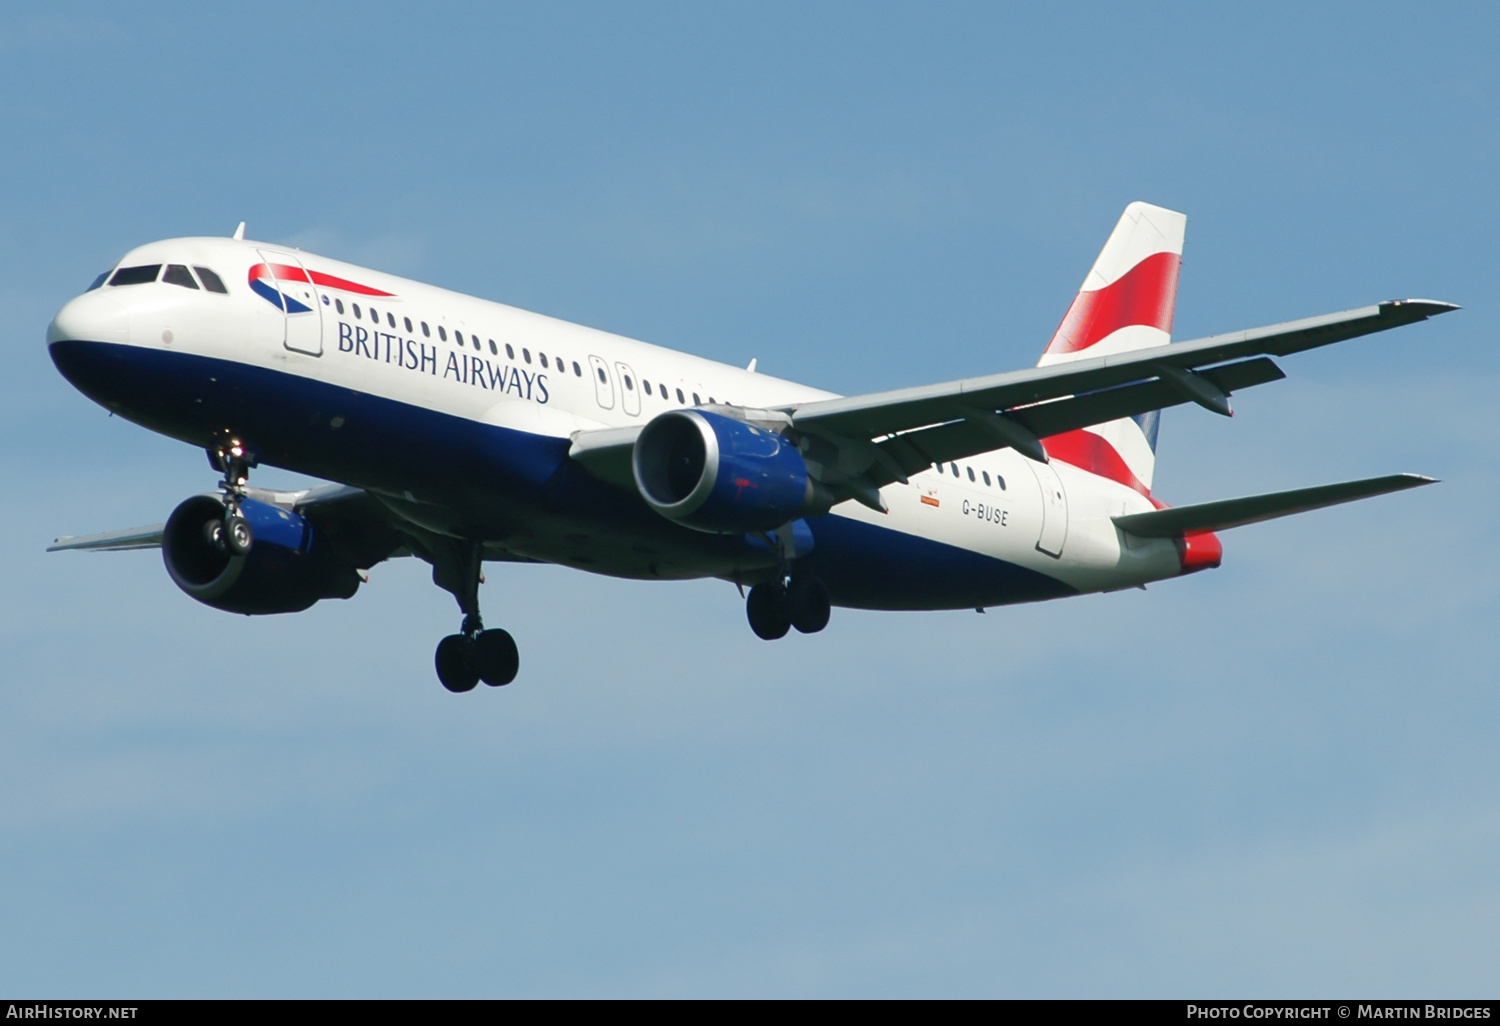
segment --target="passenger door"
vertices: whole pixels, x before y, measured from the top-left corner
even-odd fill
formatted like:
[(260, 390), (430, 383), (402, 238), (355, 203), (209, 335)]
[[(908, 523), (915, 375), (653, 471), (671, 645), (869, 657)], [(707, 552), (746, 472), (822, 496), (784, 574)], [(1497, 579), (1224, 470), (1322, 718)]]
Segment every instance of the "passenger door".
[(1068, 529), (1068, 507), (1065, 493), (1060, 477), (1051, 465), (1026, 460), (1037, 480), (1041, 496), (1042, 525), (1036, 548), (1046, 554), (1056, 557), (1061, 557)]
[(322, 328), (320, 303), (305, 268), (295, 255), (261, 249), (260, 254), (270, 272), (273, 285), (280, 297), (284, 315), (284, 344), (287, 349), (309, 355), (320, 356), (322, 352)]

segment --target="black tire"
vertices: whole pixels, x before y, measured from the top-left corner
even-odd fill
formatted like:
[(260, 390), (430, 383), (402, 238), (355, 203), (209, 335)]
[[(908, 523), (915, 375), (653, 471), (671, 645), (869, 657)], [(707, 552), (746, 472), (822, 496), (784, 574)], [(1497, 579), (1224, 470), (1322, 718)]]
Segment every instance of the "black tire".
[(787, 589), (786, 605), (789, 621), (799, 632), (807, 634), (819, 632), (827, 626), (832, 611), (827, 589), (819, 579), (810, 577), (794, 577)]
[(770, 641), (784, 637), (790, 629), (791, 623), (788, 616), (785, 590), (777, 581), (756, 585), (751, 589), (746, 603), (747, 617), (753, 632), (762, 639)]
[(471, 654), (471, 664), (486, 685), (497, 687), (507, 685), (515, 679), (519, 668), (519, 656), (518, 649), (511, 635), (503, 629), (490, 629), (482, 632), (475, 638)]
[(248, 554), (253, 544), (253, 533), (247, 520), (241, 515), (237, 513), (230, 513), (224, 518), (223, 533), (223, 538), (225, 546), (231, 553), (242, 556)]
[(472, 690), (478, 684), (479, 676), (473, 667), (471, 658), (473, 643), (467, 636), (459, 634), (444, 637), (437, 647), (435, 657), (435, 666), (438, 678), (445, 688), (451, 692), (460, 693)]

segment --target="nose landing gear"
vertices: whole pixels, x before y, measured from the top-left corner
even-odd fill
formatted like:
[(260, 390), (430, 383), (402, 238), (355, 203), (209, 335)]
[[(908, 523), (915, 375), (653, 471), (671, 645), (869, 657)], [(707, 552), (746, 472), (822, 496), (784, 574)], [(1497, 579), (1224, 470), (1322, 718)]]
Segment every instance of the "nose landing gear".
[(210, 540), (215, 546), (239, 556), (247, 555), (253, 544), (253, 531), (241, 511), (240, 502), (244, 496), (250, 470), (258, 463), (249, 447), (237, 438), (225, 438), (208, 451), (210, 464), (225, 475), (219, 486), (226, 512), (221, 522), (208, 525), (207, 529)]
[(504, 629), (484, 629), (479, 610), (478, 595), (481, 574), (482, 552), (478, 543), (462, 543), (454, 541), (434, 553), (433, 582), (453, 594), (464, 615), (460, 633), (444, 637), (435, 651), (435, 669), (440, 682), (451, 692), (460, 693), (473, 690), (479, 681), (494, 687), (505, 686), (515, 680), (519, 667), (519, 654), (514, 638)]

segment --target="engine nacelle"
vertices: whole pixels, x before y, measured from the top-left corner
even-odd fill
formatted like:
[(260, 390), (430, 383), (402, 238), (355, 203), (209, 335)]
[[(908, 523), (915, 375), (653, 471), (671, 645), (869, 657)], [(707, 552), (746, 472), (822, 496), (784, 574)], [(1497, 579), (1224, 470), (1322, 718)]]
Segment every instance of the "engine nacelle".
[(324, 556), (316, 547), (313, 527), (303, 516), (253, 499), (241, 499), (240, 510), (252, 529), (252, 543), (247, 555), (236, 555), (225, 546), (220, 529), (227, 508), (220, 498), (207, 494), (187, 499), (174, 510), (164, 528), (162, 548), (164, 562), (171, 579), (189, 596), (214, 608), (242, 614), (270, 614), (302, 611), (323, 598), (350, 598), (361, 581), (355, 568)]
[(725, 533), (769, 531), (801, 517), (825, 512), (831, 504), (828, 492), (809, 476), (805, 462), (795, 446), (784, 436), (720, 414), (695, 409), (663, 412), (644, 427), (635, 444), (631, 463), (639, 493), (656, 512), (685, 526), (706, 532)]

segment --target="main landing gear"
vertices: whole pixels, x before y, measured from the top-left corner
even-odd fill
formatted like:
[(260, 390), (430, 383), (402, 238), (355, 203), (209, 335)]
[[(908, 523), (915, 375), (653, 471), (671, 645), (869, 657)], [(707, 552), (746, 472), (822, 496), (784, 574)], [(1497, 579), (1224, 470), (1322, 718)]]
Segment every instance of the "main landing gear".
[(219, 486), (225, 511), (222, 519), (210, 522), (204, 527), (209, 539), (216, 548), (240, 556), (246, 555), (252, 547), (253, 535), (250, 525), (241, 512), (240, 503), (244, 496), (250, 470), (257, 464), (248, 446), (237, 438), (225, 438), (208, 450), (209, 460), (214, 469), (223, 471), (224, 477)]
[(818, 578), (794, 574), (786, 584), (781, 577), (751, 587), (746, 606), (748, 619), (753, 632), (765, 641), (781, 639), (794, 627), (801, 633), (815, 633), (824, 629), (830, 620), (831, 607), (827, 589)]
[(444, 637), (435, 650), (435, 666), (438, 678), (445, 688), (454, 693), (472, 691), (480, 680), (493, 687), (506, 686), (515, 679), (519, 668), (519, 653), (512, 636), (503, 629), (484, 629), (479, 610), (478, 591), (481, 575), (482, 553), (479, 544), (451, 541), (434, 554), (433, 582), (453, 594), (464, 614), (460, 633)]

